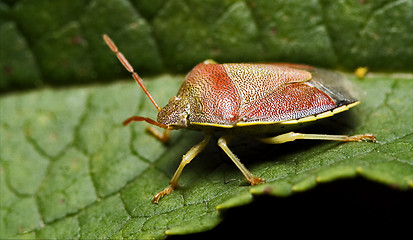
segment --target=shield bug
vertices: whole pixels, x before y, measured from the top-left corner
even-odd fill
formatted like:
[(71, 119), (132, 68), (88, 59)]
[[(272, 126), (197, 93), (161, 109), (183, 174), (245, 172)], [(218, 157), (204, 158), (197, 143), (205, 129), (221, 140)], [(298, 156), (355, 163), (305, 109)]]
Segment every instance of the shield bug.
[(153, 197), (153, 202), (157, 203), (161, 197), (170, 193), (178, 186), (178, 180), (185, 166), (205, 148), (210, 139), (213, 132), (220, 130), (223, 134), (218, 140), (218, 146), (223, 150), (239, 169), (252, 186), (264, 182), (260, 177), (256, 177), (242, 164), (237, 156), (229, 149), (228, 144), (236, 133), (246, 133), (252, 135), (260, 141), (270, 144), (279, 144), (300, 139), (331, 140), (348, 142), (366, 140), (375, 141), (374, 135), (368, 134), (350, 136), (344, 135), (334, 135), (312, 134), (289, 132), (273, 137), (262, 137), (263, 134), (280, 133), (284, 126), (294, 125), (326, 118), (347, 110), (357, 105), (359, 101), (350, 95), (342, 81), (343, 79), (339, 74), (305, 65), (282, 63), (266, 63), (254, 64), (239, 63), (219, 64), (211, 60), (207, 60), (195, 66), (187, 75), (176, 96), (172, 97), (167, 105), (161, 109), (144, 85), (142, 80), (113, 42), (107, 35), (102, 35), (106, 43), (140, 86), (158, 111), (157, 120), (139, 116), (133, 116), (125, 120), (122, 124), (127, 125), (134, 121), (144, 121), (166, 130), (161, 134), (153, 128), (148, 128), (157, 138), (165, 142), (169, 139), (169, 131), (183, 128), (202, 131), (206, 134), (204, 140), (192, 147), (183, 157), (168, 186)]

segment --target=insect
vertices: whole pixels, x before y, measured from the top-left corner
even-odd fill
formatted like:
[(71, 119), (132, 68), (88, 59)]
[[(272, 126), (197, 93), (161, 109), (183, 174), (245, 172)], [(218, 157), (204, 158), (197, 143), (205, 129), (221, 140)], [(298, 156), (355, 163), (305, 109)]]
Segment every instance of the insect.
[(187, 75), (176, 96), (172, 97), (167, 105), (161, 109), (145, 86), (142, 80), (124, 56), (109, 37), (105, 34), (103, 38), (106, 43), (140, 86), (158, 111), (157, 120), (139, 116), (133, 116), (125, 120), (122, 124), (127, 125), (134, 121), (143, 121), (164, 129), (162, 133), (151, 127), (149, 131), (160, 140), (166, 142), (169, 138), (169, 131), (184, 128), (194, 130), (202, 130), (205, 134), (205, 138), (199, 143), (193, 146), (183, 157), (168, 186), (153, 197), (153, 202), (157, 204), (160, 198), (172, 192), (178, 185), (178, 180), (185, 166), (207, 146), (213, 132), (220, 130), (224, 133), (218, 140), (218, 146), (223, 150), (239, 169), (251, 185), (255, 185), (265, 182), (262, 178), (254, 176), (241, 162), (228, 146), (233, 136), (239, 133), (245, 133), (253, 135), (259, 141), (270, 144), (279, 144), (300, 139), (331, 140), (347, 142), (369, 140), (375, 142), (375, 135), (367, 134), (350, 136), (344, 135), (334, 135), (312, 134), (289, 132), (272, 137), (262, 137), (263, 134), (279, 133), (283, 126), (296, 125), (332, 116), (355, 106), (361, 103), (349, 94), (342, 83), (342, 77), (336, 73), (304, 65), (281, 63), (250, 64), (242, 63), (219, 64), (211, 60), (207, 60), (195, 66)]

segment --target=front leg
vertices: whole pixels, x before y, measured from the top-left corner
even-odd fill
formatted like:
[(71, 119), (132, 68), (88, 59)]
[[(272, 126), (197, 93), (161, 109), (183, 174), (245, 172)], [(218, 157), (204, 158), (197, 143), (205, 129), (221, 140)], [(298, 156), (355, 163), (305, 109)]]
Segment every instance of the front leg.
[(157, 131), (159, 130), (152, 126), (148, 126), (146, 129), (146, 131), (153, 135), (156, 138), (160, 141), (166, 144), (167, 143), (169, 142), (170, 136), (170, 130), (165, 128), (163, 132)]
[(178, 185), (178, 180), (185, 166), (196, 156), (205, 148), (210, 139), (210, 135), (206, 135), (203, 141), (202, 141), (191, 148), (182, 158), (182, 160), (180, 164), (174, 174), (170, 182), (169, 186), (165, 188), (165, 189), (158, 193), (153, 197), (153, 201), (154, 203), (158, 203), (160, 198), (171, 193)]

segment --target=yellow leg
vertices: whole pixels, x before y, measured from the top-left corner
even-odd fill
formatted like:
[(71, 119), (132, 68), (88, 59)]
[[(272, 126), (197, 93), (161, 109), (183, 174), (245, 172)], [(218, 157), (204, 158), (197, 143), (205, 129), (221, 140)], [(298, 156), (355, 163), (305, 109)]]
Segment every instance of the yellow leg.
[(220, 137), (218, 141), (218, 146), (220, 146), (223, 150), (230, 158), (240, 170), (247, 180), (251, 185), (256, 185), (265, 182), (265, 180), (264, 180), (259, 177), (254, 177), (250, 171), (241, 163), (239, 159), (228, 147), (229, 143), (233, 136), (227, 135), (226, 136)]
[(374, 135), (370, 134), (358, 135), (351, 136), (343, 135), (334, 135), (312, 134), (307, 134), (290, 132), (285, 134), (284, 134), (273, 137), (265, 138), (257, 138), (259, 141), (270, 144), (279, 144), (300, 139), (323, 140), (343, 141), (347, 142), (356, 141), (371, 140), (369, 141), (375, 142), (375, 138)]
[(152, 126), (148, 126), (146, 129), (146, 131), (147, 131), (153, 135), (156, 138), (160, 141), (164, 143), (168, 143), (168, 142), (170, 138), (170, 130), (165, 128), (163, 132), (157, 131), (159, 130)]
[(206, 135), (203, 141), (192, 147), (182, 158), (182, 160), (176, 171), (174, 175), (170, 181), (170, 185), (167, 187), (162, 191), (158, 193), (153, 197), (153, 201), (154, 203), (158, 203), (159, 199), (165, 195), (166, 195), (172, 192), (174, 188), (176, 188), (178, 184), (178, 180), (181, 174), (184, 167), (196, 156), (205, 148), (210, 139), (210, 135)]

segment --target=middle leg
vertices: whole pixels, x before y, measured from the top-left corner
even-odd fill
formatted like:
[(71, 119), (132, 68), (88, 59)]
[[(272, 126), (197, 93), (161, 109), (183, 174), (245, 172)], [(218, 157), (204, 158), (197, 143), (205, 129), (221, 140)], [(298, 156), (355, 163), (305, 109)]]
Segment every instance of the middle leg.
[(256, 185), (265, 182), (265, 180), (264, 180), (259, 177), (254, 177), (250, 171), (241, 163), (239, 159), (228, 147), (229, 142), (231, 141), (232, 137), (231, 135), (225, 135), (227, 136), (220, 137), (218, 141), (218, 146), (222, 148), (225, 153), (226, 153), (239, 169), (251, 185)]

